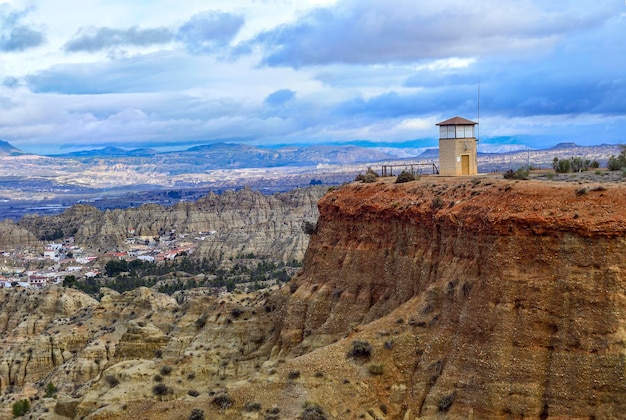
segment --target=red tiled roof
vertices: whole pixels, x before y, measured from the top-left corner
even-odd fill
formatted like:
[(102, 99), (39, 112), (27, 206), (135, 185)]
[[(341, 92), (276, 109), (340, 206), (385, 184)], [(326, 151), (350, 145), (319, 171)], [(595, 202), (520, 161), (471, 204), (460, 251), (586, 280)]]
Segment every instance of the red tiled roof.
[(479, 123), (474, 122), (458, 116), (454, 117), (449, 119), (442, 122), (436, 124), (437, 126), (444, 125), (475, 125)]

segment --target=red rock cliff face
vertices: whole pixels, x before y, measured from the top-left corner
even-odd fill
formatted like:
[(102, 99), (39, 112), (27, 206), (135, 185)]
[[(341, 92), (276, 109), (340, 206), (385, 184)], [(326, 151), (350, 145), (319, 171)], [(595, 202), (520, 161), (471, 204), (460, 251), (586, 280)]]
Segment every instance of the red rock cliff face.
[(396, 406), (398, 415), (428, 416), (443, 412), (453, 415), (550, 417), (619, 417), (626, 412), (626, 347), (626, 187), (623, 183), (603, 186), (531, 181), (512, 182), (494, 178), (450, 180), (432, 178), (405, 184), (351, 184), (327, 195), (319, 202), (320, 214), (317, 232), (312, 236), (305, 260), (305, 269), (296, 280), (298, 287), (281, 310), (284, 315), (277, 352), (299, 354), (328, 343), (359, 325), (388, 316), (397, 318), (398, 325), (409, 324), (402, 340), (411, 342), (410, 351), (396, 349), (391, 368), (398, 376), (396, 381), (408, 387)]

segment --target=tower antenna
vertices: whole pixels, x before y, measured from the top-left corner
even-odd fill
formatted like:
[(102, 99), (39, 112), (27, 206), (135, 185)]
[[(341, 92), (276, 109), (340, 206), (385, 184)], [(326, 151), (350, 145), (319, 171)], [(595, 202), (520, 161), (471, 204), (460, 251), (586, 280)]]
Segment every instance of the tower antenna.
[(478, 88), (478, 92), (477, 111), (477, 121), (478, 125), (477, 130), (477, 142), (479, 141), (480, 137), (480, 84), (479, 82)]

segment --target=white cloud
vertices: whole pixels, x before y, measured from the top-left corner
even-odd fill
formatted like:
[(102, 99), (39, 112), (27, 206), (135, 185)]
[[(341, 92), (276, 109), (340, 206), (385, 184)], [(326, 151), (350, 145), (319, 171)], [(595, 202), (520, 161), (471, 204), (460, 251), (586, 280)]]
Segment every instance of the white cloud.
[(41, 34), (45, 42), (37, 44), (35, 38), (14, 37), (30, 50), (14, 48), (0, 56), (0, 137), (33, 152), (41, 145), (83, 147), (88, 144), (172, 145), (231, 138), (257, 143), (277, 143), (369, 139), (389, 141), (436, 137), (434, 122), (458, 114), (473, 118), (476, 108), (476, 86), (481, 83), (486, 135), (535, 135), (541, 138), (563, 120), (590, 121), (581, 132), (589, 136), (593, 126), (604, 133), (601, 141), (619, 140), (618, 116), (626, 114), (625, 62), (615, 59), (626, 47), (621, 6), (610, 0), (591, 2), (558, 0), (548, 3), (537, 0), (486, 1), (366, 0), (211, 0), (155, 0), (150, 2), (41, 0), (4, 2), (0, 7), (13, 23), (0, 29), (9, 39), (14, 28), (27, 28), (21, 35)]

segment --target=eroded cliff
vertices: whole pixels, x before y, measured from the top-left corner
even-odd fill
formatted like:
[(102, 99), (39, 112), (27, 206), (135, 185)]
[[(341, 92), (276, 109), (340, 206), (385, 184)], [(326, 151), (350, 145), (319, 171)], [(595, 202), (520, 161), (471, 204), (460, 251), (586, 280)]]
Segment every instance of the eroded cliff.
[[(472, 180), (425, 180), (401, 185), (382, 183), (348, 186), (321, 199), (317, 233), (310, 244), (298, 288), (291, 296), (281, 328), (281, 351), (300, 354), (360, 325), (388, 316), (398, 321), (398, 339), (411, 341), (411, 353), (393, 359), (388, 368), (400, 376), (394, 380), (408, 387), (401, 404), (415, 416), (437, 415), (450, 400), (449, 413), (461, 416), (527, 416), (618, 417), (626, 408), (624, 341), (625, 312), (626, 190), (623, 185), (569, 185), (547, 182), (515, 182), (479, 177)], [(393, 347), (383, 353), (395, 354)]]
[(302, 221), (315, 221), (317, 217), (317, 201), (326, 191), (326, 187), (317, 186), (269, 195), (248, 189), (236, 191), (227, 191), (219, 195), (212, 193), (194, 202), (181, 202), (171, 207), (149, 204), (135, 208), (100, 211), (93, 207), (84, 205), (76, 205), (59, 215), (43, 217), (26, 215), (19, 223), (19, 228), (9, 223), (6, 229), (12, 226), (13, 245), (20, 243), (15, 236), (18, 232), (32, 241), (36, 237), (42, 237), (52, 232), (62, 231), (65, 236), (74, 236), (76, 244), (89, 248), (111, 249), (129, 247), (124, 243), (127, 237), (150, 239), (175, 232), (174, 238), (180, 239), (180, 234), (192, 240), (202, 232), (214, 231), (214, 235), (206, 235), (205, 240), (199, 243), (196, 254), (224, 261), (243, 255), (252, 254), (284, 262), (302, 259), (308, 243), (308, 237), (302, 230)]

